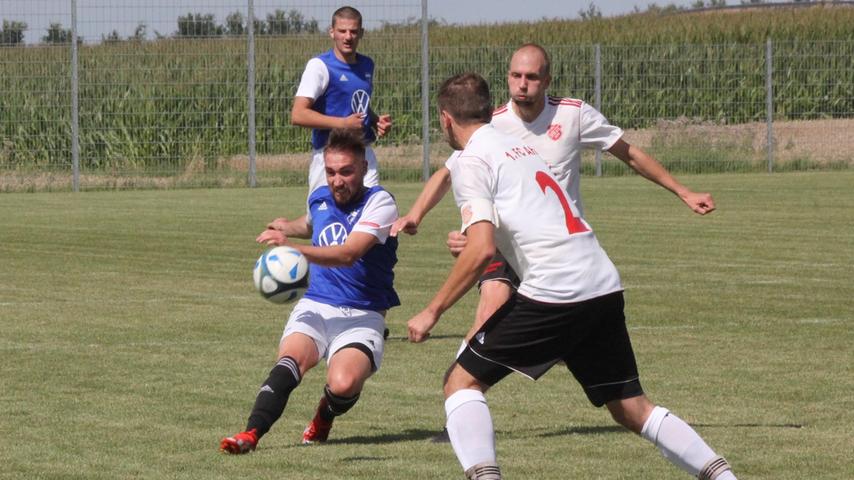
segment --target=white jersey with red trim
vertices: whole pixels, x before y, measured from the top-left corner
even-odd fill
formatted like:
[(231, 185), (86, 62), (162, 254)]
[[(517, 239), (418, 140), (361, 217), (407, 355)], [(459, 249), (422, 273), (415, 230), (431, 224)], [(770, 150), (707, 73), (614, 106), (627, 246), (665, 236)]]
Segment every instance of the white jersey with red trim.
[(606, 118), (595, 108), (578, 99), (547, 96), (543, 112), (532, 122), (525, 122), (514, 112), (512, 100), (493, 111), (492, 124), (500, 131), (520, 138), (527, 144), (533, 146), (549, 166), (551, 172), (569, 196), (569, 200), (578, 208), (580, 216), (584, 215), (580, 194), (580, 186), (581, 152), (583, 148), (609, 149), (621, 138), (624, 132), (619, 128), (609, 124)]
[(578, 302), (622, 290), (619, 273), (599, 244), (589, 224), (581, 218), (576, 207), (569, 202), (565, 193), (537, 151), (517, 137), (501, 133), (491, 125), (485, 125), (475, 132), (464, 149), (450, 158), (446, 164), (450, 171), (454, 195), (462, 217), (462, 233), (473, 223), (488, 221), (495, 224), (495, 244), (521, 279), (518, 293), (537, 301), (555, 303)]

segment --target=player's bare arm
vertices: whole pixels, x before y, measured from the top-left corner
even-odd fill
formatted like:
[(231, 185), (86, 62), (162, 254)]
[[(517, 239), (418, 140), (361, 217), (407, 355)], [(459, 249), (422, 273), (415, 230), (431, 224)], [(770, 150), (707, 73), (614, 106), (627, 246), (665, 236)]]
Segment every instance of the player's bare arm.
[(291, 124), (308, 128), (321, 129), (331, 129), (335, 128), (352, 129), (358, 129), (362, 128), (362, 122), (365, 116), (365, 113), (354, 113), (346, 117), (338, 117), (325, 115), (312, 109), (314, 101), (312, 98), (297, 96), (294, 99), (291, 115)]
[(408, 234), (413, 235), (417, 233), (417, 229), (424, 217), (444, 196), (451, 188), (450, 171), (445, 167), (441, 167), (431, 176), (407, 214), (397, 220), (392, 226), (390, 232), (390, 236), (397, 236), (398, 232), (403, 231)]
[(288, 235), (279, 230), (267, 229), (256, 238), (256, 242), (274, 246), (289, 246), (301, 252), (309, 262), (328, 267), (351, 266), (379, 241), (376, 236), (362, 232), (352, 232), (343, 245), (325, 246), (316, 246), (292, 243)]
[(639, 148), (631, 145), (620, 138), (608, 151), (645, 178), (659, 185), (675, 194), (690, 208), (698, 214), (704, 215), (715, 210), (715, 205), (711, 194), (692, 191), (676, 180), (656, 159)]
[(408, 322), (409, 340), (418, 343), (427, 339), (430, 331), (438, 321), (441, 315), (458, 301), (477, 281), (495, 253), (494, 234), (494, 225), (486, 221), (482, 221), (469, 226), (466, 232), (469, 248), (464, 249), (460, 254), (447, 279), (427, 307)]
[(344, 243), (340, 245), (324, 246), (319, 246), (296, 244), (289, 245), (301, 252), (309, 262), (328, 267), (351, 266), (368, 252), (368, 250), (378, 243), (378, 238), (371, 234), (364, 232), (352, 232)]
[(306, 219), (306, 215), (303, 215), (291, 221), (284, 217), (276, 218), (267, 225), (267, 230), (277, 230), (289, 237), (306, 239), (311, 237), (311, 228)]

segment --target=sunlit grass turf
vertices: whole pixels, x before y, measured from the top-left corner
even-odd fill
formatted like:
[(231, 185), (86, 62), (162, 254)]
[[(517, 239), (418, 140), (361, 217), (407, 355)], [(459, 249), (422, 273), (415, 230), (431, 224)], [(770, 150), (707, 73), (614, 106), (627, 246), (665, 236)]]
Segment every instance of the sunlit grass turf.
[[(217, 453), (218, 439), (242, 429), (260, 383), (268, 372), (288, 309), (266, 303), (251, 289), (251, 267), (261, 248), (252, 241), (270, 218), (301, 214), (305, 191), (295, 188), (0, 195), (0, 439), (0, 478), (191, 478), (350, 479), (463, 478), (450, 446), (427, 440), (444, 424), (440, 379), (472, 317), (474, 294), (448, 313), (425, 345), (405, 342), (405, 321), (423, 307), (443, 279), (453, 259), (444, 251), (445, 233), (459, 223), (453, 203), (447, 200), (424, 222), (419, 235), (401, 240), (396, 282), (404, 304), (389, 314), (390, 337), (382, 370), (367, 385), (360, 403), (336, 424), (328, 445), (303, 447), (297, 442), (325, 383), (323, 366), (309, 374), (292, 396), (284, 416), (252, 455), (231, 457)], [(704, 218), (693, 215), (671, 195), (636, 177), (586, 178), (583, 183), (587, 216), (624, 278), (629, 326), (645, 387), (651, 398), (693, 423), (708, 442), (731, 461), (743, 479), (850, 478), (852, 441), (852, 289), (854, 254), (854, 174), (847, 172), (694, 176), (681, 178), (687, 185), (714, 193), (720, 210)], [(614, 426), (606, 412), (590, 407), (580, 389), (561, 367), (535, 383), (511, 376), (488, 395), (496, 426), (500, 460), (507, 478), (686, 478), (646, 442)], [(405, 212), (421, 186), (417, 184), (388, 185)]]

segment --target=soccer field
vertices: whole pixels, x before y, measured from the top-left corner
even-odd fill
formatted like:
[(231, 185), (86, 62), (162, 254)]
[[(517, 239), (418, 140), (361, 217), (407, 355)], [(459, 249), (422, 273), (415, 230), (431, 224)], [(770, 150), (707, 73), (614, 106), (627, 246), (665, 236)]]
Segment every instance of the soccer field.
[[(447, 230), (458, 228), (458, 214), (448, 198), (423, 223), (419, 235), (401, 239), (396, 284), (403, 304), (389, 313), (390, 335), (382, 370), (369, 381), (358, 405), (335, 424), (328, 444), (304, 447), (298, 443), (324, 385), (325, 367), (311, 371), (291, 397), (284, 415), (251, 455), (228, 456), (218, 453), (219, 438), (243, 429), (257, 389), (271, 367), (288, 308), (265, 302), (253, 289), (250, 270), (261, 249), (253, 239), (272, 217), (301, 215), (305, 192), (300, 188), (108, 192), (0, 195), (0, 478), (91, 479), (463, 479), (451, 446), (428, 441), (444, 424), (441, 378), (471, 321), (476, 298), (472, 293), (445, 315), (428, 342), (416, 346), (405, 341), (407, 319), (423, 307), (442, 282), (453, 260), (443, 247)], [(644, 387), (651, 398), (692, 423), (709, 444), (728, 459), (741, 479), (850, 479), (854, 470), (854, 346), (854, 272), (854, 171), (805, 173), (685, 176), (680, 179), (691, 188), (714, 193), (719, 210), (705, 218), (694, 215), (672, 195), (637, 177), (589, 178), (582, 181), (587, 217), (622, 275), (627, 301), (627, 315)], [(488, 394), (495, 423), (499, 459), (507, 479), (677, 479), (690, 477), (666, 462), (652, 445), (615, 425), (604, 409), (594, 409), (566, 370), (557, 366), (537, 383), (512, 375)], [(421, 184), (388, 184), (404, 213), (417, 195)]]

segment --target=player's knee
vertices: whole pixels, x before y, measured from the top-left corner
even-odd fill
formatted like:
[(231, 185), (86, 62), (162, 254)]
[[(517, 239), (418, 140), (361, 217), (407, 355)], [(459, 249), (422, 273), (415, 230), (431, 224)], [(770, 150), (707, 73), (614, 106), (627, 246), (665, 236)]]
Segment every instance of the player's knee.
[(361, 376), (349, 371), (338, 371), (334, 372), (329, 372), (328, 379), (328, 389), (334, 394), (343, 397), (351, 397), (358, 394), (361, 391), (364, 381)]

